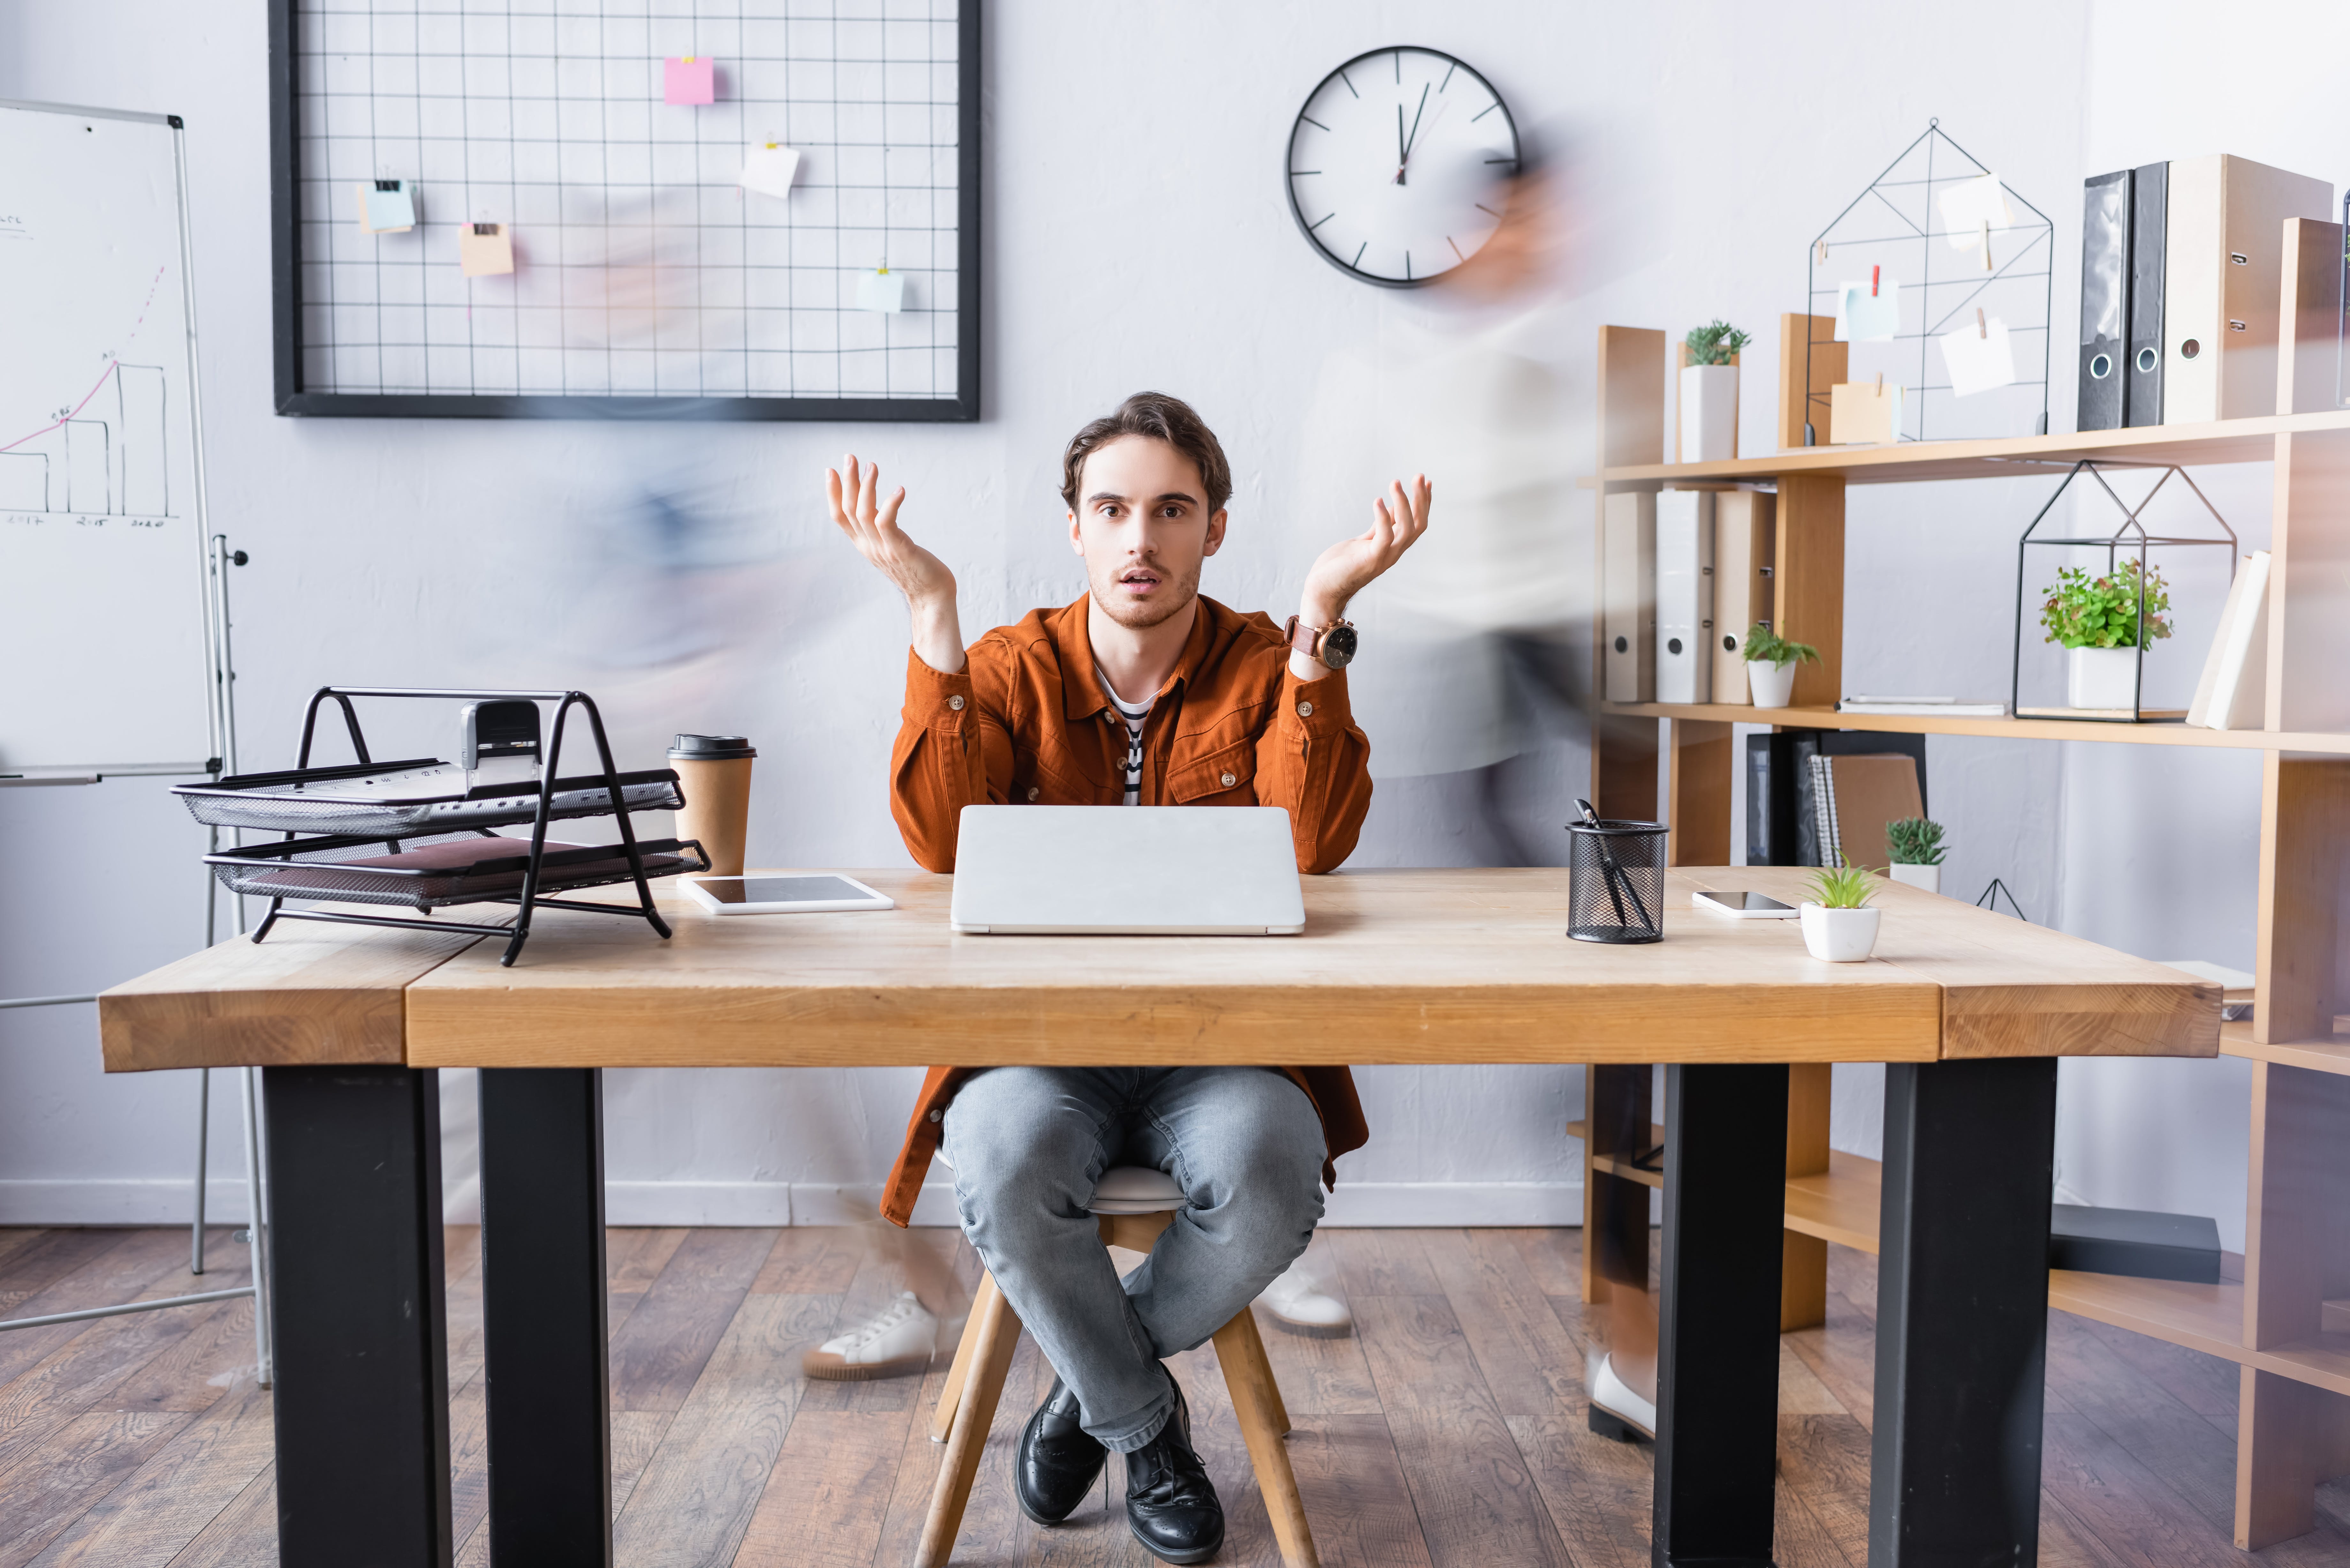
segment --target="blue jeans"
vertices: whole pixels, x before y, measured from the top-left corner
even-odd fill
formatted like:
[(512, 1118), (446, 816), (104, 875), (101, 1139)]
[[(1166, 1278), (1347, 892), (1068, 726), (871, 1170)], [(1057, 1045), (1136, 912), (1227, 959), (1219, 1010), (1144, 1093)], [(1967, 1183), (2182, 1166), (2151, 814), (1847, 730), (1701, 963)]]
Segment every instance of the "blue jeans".
[[(1154, 1438), (1173, 1410), (1173, 1395), (1159, 1362), (1202, 1343), (1240, 1312), (1305, 1250), (1323, 1210), (1324, 1131), (1308, 1096), (1283, 1073), (1261, 1067), (1062, 1068), (1009, 1066), (991, 1069), (962, 1085), (946, 1113), (943, 1141), (963, 1229), (1007, 1300), (1081, 1405), (1084, 1429), (1114, 1451), (1131, 1452)], [(1174, 1177), (1186, 1199), (1147, 1260), (1120, 1282), (1088, 1209), (1100, 1174), (1113, 1166), (1154, 1167)]]

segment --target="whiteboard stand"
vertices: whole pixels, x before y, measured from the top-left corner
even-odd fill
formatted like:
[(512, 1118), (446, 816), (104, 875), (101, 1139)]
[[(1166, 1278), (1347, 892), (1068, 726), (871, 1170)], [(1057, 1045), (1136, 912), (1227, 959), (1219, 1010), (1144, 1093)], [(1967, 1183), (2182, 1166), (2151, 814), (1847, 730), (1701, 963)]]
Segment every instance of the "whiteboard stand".
[[(134, 623), (157, 628), (153, 649), (130, 648), (120, 615), (108, 621), (117, 656), (201, 659), (208, 760), (14, 767), (0, 787), (99, 783), (105, 775), (214, 774), (236, 763), (226, 568), (248, 559), (207, 529), (184, 129), (179, 117), (0, 99), (0, 159), (42, 174), (17, 193), (16, 240), (0, 257), (0, 288), (64, 302), (49, 312), (0, 397), (0, 454), (15, 464), (0, 504), (17, 515), (0, 586), (18, 590), (0, 631), (74, 649), (90, 620), (57, 587), (79, 576), (99, 581), (99, 562), (165, 596)], [(244, 1113), (252, 1281), (245, 1286), (0, 1322), (2, 1331), (252, 1297), (260, 1386), (274, 1384), (265, 1169), (261, 1167), (258, 1078), (244, 1068)], [(191, 759), (195, 744), (192, 689), (149, 714), (165, 756)], [(203, 1273), (210, 1075), (200, 1069), (192, 1273)], [(190, 525), (203, 566), (192, 605), (172, 582), (178, 568), (131, 540), (163, 547), (178, 527)], [(29, 764), (52, 744), (68, 756), (94, 754), (85, 732), (12, 736), (17, 754)], [(75, 221), (93, 192), (113, 200), (113, 223), (101, 231)], [(95, 1002), (94, 995), (0, 1000), (0, 1009)], [(62, 540), (119, 541), (117, 554), (68, 556)], [(207, 880), (207, 944), (215, 935), (217, 893)], [(93, 662), (91, 678), (102, 682), (119, 670)], [(55, 692), (60, 711), (76, 707), (70, 692)], [(94, 387), (87, 379), (93, 361), (105, 367)], [(245, 929), (242, 898), (234, 909), (236, 930)], [(128, 583), (105, 576), (110, 592)]]

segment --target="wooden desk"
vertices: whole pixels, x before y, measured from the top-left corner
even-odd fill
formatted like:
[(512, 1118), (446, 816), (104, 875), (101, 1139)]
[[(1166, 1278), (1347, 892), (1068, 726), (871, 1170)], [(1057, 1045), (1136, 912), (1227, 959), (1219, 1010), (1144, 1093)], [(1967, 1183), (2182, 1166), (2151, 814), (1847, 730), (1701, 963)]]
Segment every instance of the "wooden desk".
[(481, 1066), (493, 1560), (609, 1563), (599, 1069), (606, 1066), (1224, 1063), (1669, 1063), (1656, 1533), (1673, 1559), (1769, 1560), (1787, 1063), (1880, 1060), (1888, 1070), (1873, 1511), (1930, 1514), (1970, 1540), (1990, 1518), (2029, 1562), (2037, 1519), (2039, 1430), (2055, 1055), (2217, 1054), (2220, 989), (2188, 975), (1908, 888), (1887, 887), (1877, 959), (1848, 966), (1810, 961), (1793, 922), (1734, 921), (1691, 909), (1697, 888), (1734, 885), (1794, 895), (1789, 870), (1672, 873), (1661, 944), (1613, 948), (1565, 940), (1566, 874), (1555, 871), (1367, 871), (1306, 879), (1307, 933), (1287, 940), (956, 937), (946, 929), (949, 878), (911, 872), (859, 873), (900, 903), (890, 912), (721, 919), (669, 898), (674, 940), (587, 916), (545, 912), (518, 966), (499, 968), (494, 945), (366, 929), (282, 924), (265, 945), (226, 942), (100, 998), (109, 1070), (265, 1064), (276, 1228), (281, 1557), (297, 1567), (346, 1561), (352, 1538), (378, 1543), (386, 1563), (445, 1563), (448, 1546), (446, 1390), (442, 1382), (435, 1066)]

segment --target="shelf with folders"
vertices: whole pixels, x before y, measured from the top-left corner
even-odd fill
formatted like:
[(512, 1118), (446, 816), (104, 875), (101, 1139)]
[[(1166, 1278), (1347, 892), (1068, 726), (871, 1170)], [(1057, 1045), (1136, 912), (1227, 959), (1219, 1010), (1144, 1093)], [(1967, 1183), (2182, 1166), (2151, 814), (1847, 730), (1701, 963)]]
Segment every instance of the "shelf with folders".
[[(2296, 391), (2290, 412), (2216, 422), (1855, 449), (1802, 448), (1803, 360), (1815, 317), (1789, 317), (1792, 366), (1782, 369), (1779, 454), (1698, 466), (1664, 463), (1668, 339), (1663, 331), (1600, 327), (1595, 494), (1674, 486), (1773, 488), (1771, 619), (1778, 636), (1817, 648), (1819, 662), (1801, 664), (1786, 707), (1592, 701), (1590, 799), (1608, 817), (1665, 810), (1675, 865), (1720, 866), (1730, 861), (1734, 724), (2229, 748), (2259, 755), (2256, 923), (2252, 1018), (2222, 1026), (2220, 1052), (2248, 1063), (2251, 1125), (2213, 1130), (2248, 1153), (2244, 1284), (2194, 1285), (2093, 1275), (2052, 1276), (2053, 1304), (2219, 1357), (2240, 1370), (2235, 1544), (2257, 1550), (2314, 1529), (2317, 1456), (2350, 1424), (2350, 1335), (2322, 1331), (2327, 1298), (2350, 1272), (2350, 1233), (2336, 1222), (2350, 1199), (2350, 1036), (2334, 1033), (2335, 1018), (2350, 1014), (2350, 926), (2338, 895), (2350, 882), (2350, 615), (2344, 614), (2344, 564), (2350, 555), (2350, 412), (2330, 409), (2335, 343), (2280, 325), (2278, 386), (2322, 380), (2327, 396), (2314, 406)], [(2185, 725), (1844, 713), (1846, 485), (2045, 473), (2051, 485), (2082, 460), (2189, 465), (2262, 461), (2272, 464), (2267, 639), (2255, 648), (2268, 673), (2258, 730), (2191, 730)], [(1817, 1164), (1793, 1163), (1798, 1123), (1825, 1124), (1828, 1082), (1796, 1067), (1790, 1083), (1790, 1178), (1825, 1189), (1813, 1196), (1865, 1210), (1865, 1193), (1841, 1186), (1821, 1135)], [(1819, 1235), (1790, 1228), (1783, 1251), (1783, 1324), (1802, 1327), (1825, 1312), (1825, 1243)], [(1586, 1199), (1596, 1248), (1617, 1210)], [(1622, 1114), (1603, 1093), (1586, 1102), (1596, 1121)], [(2323, 376), (2300, 376), (2302, 356), (2323, 352)], [(1594, 626), (1593, 669), (1605, 669), (1607, 647)], [(1593, 1171), (1586, 1192), (1621, 1183)]]
[[(269, 909), (250, 940), (264, 941), (280, 919), (373, 925), (506, 938), (502, 963), (512, 965), (527, 940), (536, 909), (550, 908), (641, 919), (664, 939), (671, 935), (652, 898), (649, 879), (711, 868), (699, 843), (671, 838), (639, 840), (629, 819), (639, 812), (673, 810), (685, 805), (676, 773), (669, 769), (623, 773), (616, 767), (598, 711), (585, 692), (329, 687), (315, 692), (306, 711), (295, 769), (176, 787), (196, 819), (214, 826), (283, 833), (277, 841), (234, 846), (204, 857), (218, 880), (235, 894), (269, 898)], [(424, 699), (471, 702), (463, 766), (432, 758), (375, 763), (351, 700), (355, 698)], [(558, 777), (564, 733), (575, 707), (586, 717), (601, 767), (588, 775)], [(330, 700), (339, 709), (355, 762), (312, 767), (319, 711)], [(616, 819), (618, 844), (577, 845), (549, 840), (549, 827), (557, 821), (606, 815)], [(484, 903), (515, 905), (512, 923), (472, 924), (429, 919), (437, 909)], [(569, 900), (552, 895), (632, 882), (634, 904)], [(541, 750), (539, 702), (556, 703), (550, 743)], [(336, 906), (405, 908), (424, 918), (364, 913)], [(527, 839), (495, 831), (528, 824)], [(288, 899), (325, 907), (288, 909)]]

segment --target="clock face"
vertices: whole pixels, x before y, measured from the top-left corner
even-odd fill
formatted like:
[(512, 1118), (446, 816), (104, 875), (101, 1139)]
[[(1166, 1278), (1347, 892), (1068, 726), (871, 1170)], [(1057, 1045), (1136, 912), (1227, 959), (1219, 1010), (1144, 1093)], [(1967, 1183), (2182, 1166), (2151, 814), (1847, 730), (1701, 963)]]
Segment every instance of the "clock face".
[(1332, 72), (1315, 90), (1297, 117), (1290, 140), (1286, 177), (1293, 213), (1315, 249), (1347, 275), (1383, 286), (1414, 287), (1442, 275), (1474, 254), (1498, 227), (1499, 181), (1516, 172), (1520, 150), (1513, 119), (1493, 88), (1472, 68), (1440, 51), (1400, 46), (1360, 55)]

